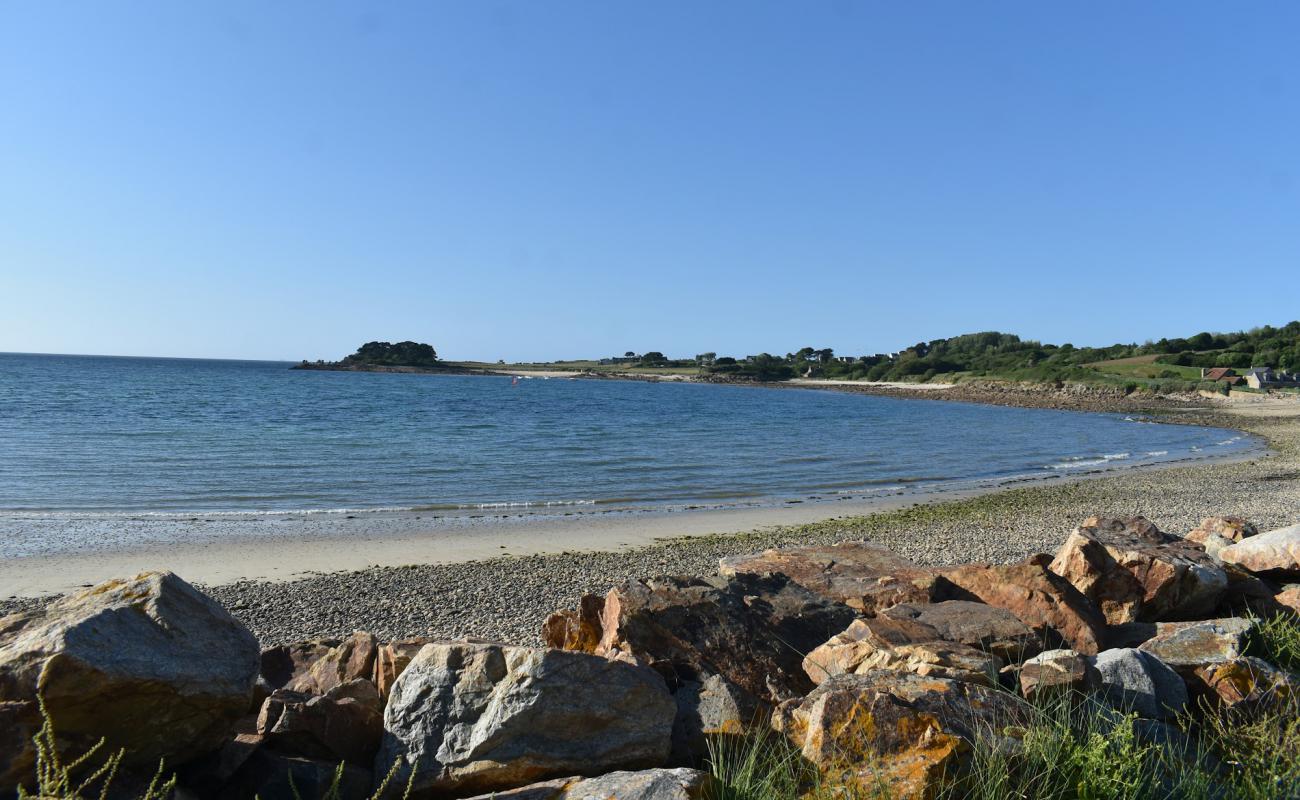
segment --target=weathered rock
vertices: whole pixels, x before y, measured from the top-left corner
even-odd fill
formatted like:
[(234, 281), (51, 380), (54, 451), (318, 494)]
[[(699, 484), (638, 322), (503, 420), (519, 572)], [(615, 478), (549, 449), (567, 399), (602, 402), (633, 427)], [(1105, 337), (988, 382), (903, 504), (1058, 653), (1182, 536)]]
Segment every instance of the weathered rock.
[(893, 619), (882, 617), (854, 621), (848, 628), (808, 654), (803, 661), (804, 670), (813, 682), (819, 684), (837, 675), (870, 673), (879, 670), (906, 672), (925, 677), (939, 677), (978, 683), (990, 686), (996, 685), (1001, 663), (997, 657), (968, 645), (943, 640), (935, 628), (907, 619)]
[(1258, 533), (1254, 525), (1241, 517), (1208, 517), (1202, 520), (1199, 526), (1187, 534), (1186, 539), (1200, 545), (1211, 556), (1217, 558), (1219, 551), (1226, 547)]
[(1270, 617), (1287, 610), (1278, 601), (1279, 588), (1269, 580), (1262, 578), (1235, 564), (1221, 564), (1229, 581), (1222, 597), (1212, 616), (1218, 617), (1241, 616), (1259, 616)]
[(307, 672), (294, 680), (288, 687), (295, 691), (321, 695), (342, 684), (360, 679), (373, 680), (378, 644), (374, 636), (365, 632), (355, 632), (313, 662)]
[(938, 578), (938, 570), (921, 567), (882, 546), (863, 541), (826, 545), (814, 545), (766, 550), (761, 553), (720, 559), (719, 570), (723, 576), (782, 574), (815, 593), (869, 615), (873, 615), (900, 603), (926, 603), (932, 600)]
[(1100, 686), (1100, 677), (1086, 655), (1067, 649), (1058, 649), (1043, 652), (1025, 661), (1021, 666), (1018, 676), (1021, 693), (1030, 700), (1073, 692), (1088, 692)]
[(382, 698), (387, 698), (396, 679), (423, 646), (431, 643), (435, 640), (423, 637), (392, 641), (378, 646), (376, 655), (373, 681)]
[(1300, 679), (1258, 658), (1245, 656), (1196, 668), (1191, 683), (1198, 692), (1212, 696), (1225, 707), (1282, 705), (1300, 693)]
[(1273, 600), (1280, 610), (1284, 609), (1300, 617), (1300, 584), (1290, 584), (1282, 587), (1274, 596)]
[(1104, 651), (1093, 658), (1092, 663), (1098, 673), (1102, 698), (1112, 707), (1124, 713), (1132, 712), (1143, 718), (1154, 719), (1171, 719), (1187, 705), (1188, 695), (1184, 682), (1175, 671), (1155, 656), (1142, 650), (1128, 648)]
[(708, 754), (708, 738), (720, 735), (739, 735), (758, 727), (766, 727), (770, 719), (771, 708), (748, 693), (717, 675), (705, 678), (703, 682), (689, 681), (682, 684), (674, 693), (677, 713), (673, 728), (671, 759), (672, 764), (695, 764)]
[(333, 687), (323, 695), (315, 696), (283, 689), (275, 691), (264, 703), (257, 721), (257, 733), (263, 736), (267, 746), (279, 752), (310, 758), (343, 761), (353, 764), (368, 765), (373, 762), (383, 733), (383, 701), (373, 684), (362, 678)]
[(892, 619), (908, 619), (934, 628), (942, 639), (963, 644), (994, 655), (1006, 663), (1018, 663), (1042, 650), (1039, 637), (1007, 609), (979, 602), (952, 600), (924, 605), (901, 604), (885, 611), (883, 615)]
[(415, 790), (446, 794), (467, 794), (511, 788), (551, 777), (661, 766), (668, 757), (676, 705), (657, 673), (644, 667), (580, 653), (481, 643), (443, 643), (424, 646), (395, 682), (384, 715), (385, 736), (374, 769), (383, 774), (397, 758), (415, 770)]
[(469, 800), (703, 800), (711, 781), (710, 775), (693, 769), (680, 768), (614, 772), (594, 778), (584, 778), (577, 776), (534, 784), (516, 789), (479, 796)]
[(1227, 577), (1223, 569), (1196, 544), (1161, 532), (1154, 524), (1141, 517), (1123, 519), (1091, 517), (1071, 533), (1050, 565), (1052, 571), (1065, 577), (1100, 610), (1108, 623), (1118, 624), (1136, 621), (1160, 621), (1195, 618), (1213, 610), (1227, 586)]
[(1232, 661), (1241, 655), (1246, 643), (1246, 638), (1255, 625), (1250, 619), (1228, 618), (1224, 619), (1175, 623), (1157, 623), (1155, 636), (1142, 644), (1139, 649), (1154, 655), (1167, 665), (1184, 674), (1195, 668)]
[(313, 664), (341, 643), (341, 639), (319, 639), (268, 648), (262, 651), (260, 659), (260, 676), (273, 690), (283, 688), (306, 675), (310, 670)]
[(775, 713), (772, 726), (787, 737), (802, 756), (818, 768), (829, 785), (857, 786), (873, 797), (883, 785), (896, 798), (932, 798), (944, 773), (957, 776), (969, 761), (970, 743), (977, 734), (996, 736), (1028, 721), (1028, 705), (1008, 693), (969, 683), (889, 671), (877, 671), (859, 675), (839, 675), (828, 679), (802, 700), (784, 702)]
[[(547, 644), (556, 648), (576, 642), (584, 643), (583, 651), (651, 666), (660, 672), (673, 692), (683, 683), (717, 675), (758, 699), (770, 703), (806, 693), (813, 686), (801, 668), (802, 655), (844, 629), (857, 615), (852, 609), (819, 596), (781, 575), (760, 577), (741, 576), (700, 578), (669, 577), (627, 582), (610, 590), (602, 602), (585, 600), (577, 613), (551, 620), (543, 629)], [(585, 649), (596, 630), (600, 634), (595, 646)]]
[(598, 650), (603, 632), (601, 616), (604, 609), (605, 597), (587, 594), (580, 597), (578, 609), (565, 609), (553, 613), (543, 622), (542, 635), (543, 641), (549, 646), (561, 649), (595, 654)]
[[(147, 572), (130, 579), (113, 580), (54, 601), (44, 608), (0, 619), (0, 713), (12, 728), (30, 735), (39, 725), (36, 697), (39, 690), (62, 739), (78, 753), (104, 736), (109, 751), (126, 748), (126, 764), (153, 764), (165, 757), (172, 766), (219, 747), (235, 721), (248, 709), (258, 671), (259, 651), (254, 636), (219, 605), (170, 572)], [(28, 777), (34, 756), (29, 737), (0, 751), (0, 788), (11, 788)]]
[(1010, 611), (1034, 632), (1041, 647), (1067, 647), (1089, 655), (1099, 652), (1103, 646), (1105, 622), (1092, 603), (1069, 582), (1049, 569), (1049, 557), (1039, 554), (1018, 564), (997, 566), (981, 564), (970, 565), (943, 572), (945, 584), (936, 595), (936, 600), (975, 600)]
[(1286, 578), (1300, 577), (1300, 523), (1254, 536), (1219, 550), (1219, 557), (1226, 563), (1239, 565), (1255, 573), (1264, 573)]
[(339, 774), (339, 764), (285, 755), (262, 748), (253, 753), (217, 795), (224, 800), (231, 798), (267, 800), (297, 800), (301, 798), (324, 798), (334, 782), (336, 774), (340, 775), (336, 794), (330, 796), (342, 800), (367, 800), (371, 795), (372, 773), (363, 767), (346, 763)]

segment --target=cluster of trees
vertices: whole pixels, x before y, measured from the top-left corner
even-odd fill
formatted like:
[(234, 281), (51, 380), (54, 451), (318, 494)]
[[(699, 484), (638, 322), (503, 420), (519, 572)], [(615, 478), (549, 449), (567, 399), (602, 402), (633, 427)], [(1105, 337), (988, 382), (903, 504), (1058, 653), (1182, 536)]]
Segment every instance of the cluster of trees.
[[(937, 375), (959, 373), (974, 376), (994, 376), (1028, 380), (1063, 380), (1096, 379), (1097, 372), (1085, 366), (1094, 362), (1156, 354), (1158, 362), (1186, 366), (1265, 366), (1300, 371), (1300, 320), (1278, 328), (1266, 326), (1239, 333), (1199, 333), (1192, 337), (1098, 347), (1047, 344), (1000, 332), (982, 332), (918, 343), (899, 352), (846, 358), (836, 356), (831, 348), (804, 348), (781, 357), (765, 353), (739, 360), (710, 352), (697, 355), (694, 361), (667, 361), (655, 365), (696, 365), (711, 372), (761, 380), (783, 380), (809, 373), (818, 377), (876, 381), (927, 380)], [(649, 353), (643, 359), (654, 356), (662, 358), (662, 353)], [(1169, 378), (1179, 374), (1170, 370)]]
[(1152, 351), (1163, 353), (1156, 362), (1185, 366), (1248, 368), (1254, 366), (1267, 366), (1289, 371), (1300, 370), (1300, 321), (1293, 321), (1281, 327), (1264, 326), (1245, 332), (1222, 334), (1201, 333), (1187, 339), (1160, 340), (1150, 346)]
[(435, 350), (430, 344), (407, 341), (395, 343), (373, 341), (364, 344), (353, 354), (343, 359), (344, 364), (354, 364), (396, 366), (429, 367), (438, 365), (438, 358)]

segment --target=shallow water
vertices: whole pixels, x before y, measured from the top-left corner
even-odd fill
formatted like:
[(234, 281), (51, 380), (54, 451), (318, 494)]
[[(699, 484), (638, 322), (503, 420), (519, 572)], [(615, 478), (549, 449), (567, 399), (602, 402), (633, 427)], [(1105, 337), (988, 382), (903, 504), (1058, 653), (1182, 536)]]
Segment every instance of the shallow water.
[(413, 508), (448, 513), (486, 509), (630, 508), (763, 503), (790, 497), (867, 497), (904, 491), (1231, 454), (1257, 446), (1248, 438), (1226, 430), (1143, 423), (1121, 416), (737, 386), (556, 379), (418, 375), (293, 371), (288, 363), (0, 354), (0, 519), (58, 517), (233, 515)]

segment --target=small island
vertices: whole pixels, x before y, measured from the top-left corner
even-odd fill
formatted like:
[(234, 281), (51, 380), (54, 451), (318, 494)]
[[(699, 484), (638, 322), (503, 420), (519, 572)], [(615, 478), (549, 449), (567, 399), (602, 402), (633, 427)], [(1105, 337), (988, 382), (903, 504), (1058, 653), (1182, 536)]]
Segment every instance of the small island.
[(482, 370), (469, 370), (440, 361), (432, 344), (409, 341), (396, 342), (372, 341), (361, 345), (356, 352), (338, 361), (302, 361), (291, 369), (312, 370), (416, 373), (478, 374)]

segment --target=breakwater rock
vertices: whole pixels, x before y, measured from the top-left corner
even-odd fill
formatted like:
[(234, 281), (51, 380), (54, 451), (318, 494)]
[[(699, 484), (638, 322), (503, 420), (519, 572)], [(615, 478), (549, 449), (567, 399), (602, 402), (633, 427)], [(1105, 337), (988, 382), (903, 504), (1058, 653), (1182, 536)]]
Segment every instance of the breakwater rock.
[(1040, 700), (1073, 697), (1167, 742), (1176, 718), (1295, 702), (1300, 677), (1250, 651), (1252, 638), (1272, 618), (1298, 619), (1291, 529), (1261, 533), (1243, 519), (1209, 518), (1187, 536), (1168, 534), (1147, 519), (1086, 519), (1057, 550), (1013, 565), (922, 568), (868, 542), (784, 548), (722, 561), (717, 575), (632, 578), (552, 615), (543, 626), (544, 647), (423, 639), (382, 641), (367, 632), (258, 650), (252, 635), (216, 603), (171, 573), (148, 573), (94, 587), (0, 620), (0, 790), (39, 789), (35, 733), (46, 722), (55, 733), (41, 740), (70, 760), (103, 737), (107, 754), (122, 748), (121, 779), (151, 772), (162, 758), (184, 796), (200, 798), (311, 797), (367, 798), (374, 794), (436, 798), (502, 797), (543, 799), (700, 800), (722, 790), (708, 769), (716, 742), (757, 736), (783, 743), (806, 779), (853, 794), (887, 787), (898, 798), (929, 798), (966, 773), (978, 748), (994, 747), (1014, 764)]

